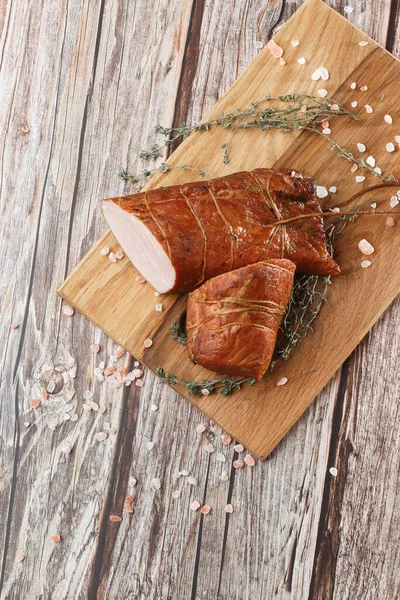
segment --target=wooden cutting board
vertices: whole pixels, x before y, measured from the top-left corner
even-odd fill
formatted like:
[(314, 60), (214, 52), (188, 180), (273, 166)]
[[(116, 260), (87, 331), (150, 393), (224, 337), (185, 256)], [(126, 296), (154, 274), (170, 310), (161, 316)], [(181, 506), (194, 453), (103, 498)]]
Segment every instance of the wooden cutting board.
[[(187, 394), (183, 386), (177, 385), (178, 390), (205, 413), (261, 458), (266, 458), (341, 365), (400, 291), (400, 270), (396, 261), (400, 254), (399, 220), (394, 228), (386, 227), (386, 216), (363, 216), (347, 227), (338, 244), (336, 256), (343, 272), (328, 289), (328, 301), (318, 320), (315, 333), (303, 340), (287, 363), (283, 362), (260, 383), (227, 397), (216, 395), (198, 398)], [(219, 101), (206, 120), (238, 108), (245, 109), (253, 100), (292, 92), (314, 94), (322, 87), (347, 108), (356, 99), (359, 121), (332, 120), (332, 138), (357, 155), (357, 141), (367, 145), (367, 155), (372, 154), (385, 173), (393, 172), (399, 179), (399, 149), (389, 155), (385, 145), (400, 134), (400, 115), (399, 100), (400, 64), (394, 57), (320, 0), (307, 0), (277, 34), (275, 40), (284, 50), (285, 66), (281, 66), (267, 49), (262, 50), (245, 72)], [(59, 294), (153, 371), (159, 366), (185, 380), (197, 380), (214, 376), (210, 372), (189, 362), (184, 348), (170, 338), (169, 328), (172, 322), (179, 320), (185, 308), (186, 297), (155, 298), (152, 287), (134, 282), (137, 272), (126, 258), (113, 264), (99, 252), (106, 244), (115, 252), (119, 247), (111, 232), (107, 231), (60, 287)], [(287, 134), (254, 130), (235, 132), (230, 139), (230, 163), (223, 165), (221, 145), (229, 140), (227, 132), (219, 127), (209, 132), (193, 133), (174, 153), (167, 163), (203, 169), (214, 176), (261, 167), (287, 167), (300, 170), (315, 177), (320, 185), (337, 187), (337, 194), (330, 194), (321, 203), (328, 208), (345, 202), (357, 191), (380, 182), (368, 172), (364, 184), (356, 183), (349, 163), (335, 155), (326, 141), (305, 131)], [(199, 179), (193, 172), (176, 169), (164, 174), (156, 174), (146, 189)], [(371, 268), (363, 269), (359, 265), (364, 258), (358, 249), (358, 241), (364, 237), (375, 246)], [(328, 69), (330, 76), (327, 81), (312, 81), (311, 74), (322, 65)], [(388, 198), (396, 192), (396, 188), (380, 191), (380, 197)], [(143, 341), (150, 337), (154, 343), (150, 349), (144, 349)], [(286, 385), (277, 388), (277, 381), (283, 376), (289, 378)], [(163, 306), (163, 313), (155, 312), (154, 307), (161, 299)], [(367, 193), (356, 202), (366, 202), (373, 194)], [(393, 125), (383, 121), (386, 114), (392, 115)], [(375, 111), (371, 114), (366, 113), (365, 104), (371, 105)], [(358, 82), (356, 91), (349, 88), (352, 81)], [(368, 92), (358, 90), (361, 85), (368, 85)], [(292, 47), (291, 40), (300, 40), (297, 47)], [(307, 59), (304, 65), (298, 63), (299, 57)], [(360, 46), (359, 41), (368, 41), (368, 45)]]

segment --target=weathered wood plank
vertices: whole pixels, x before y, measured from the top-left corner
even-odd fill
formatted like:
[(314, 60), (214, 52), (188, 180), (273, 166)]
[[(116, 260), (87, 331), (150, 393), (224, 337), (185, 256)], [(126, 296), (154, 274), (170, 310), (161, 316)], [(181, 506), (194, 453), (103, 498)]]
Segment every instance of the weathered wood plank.
[[(90, 593), (92, 561), (105, 507), (111, 494), (121, 436), (119, 429), (127, 399), (121, 403), (121, 390), (108, 389), (94, 382), (93, 367), (111, 352), (111, 344), (80, 316), (69, 319), (62, 314), (55, 290), (69, 268), (79, 260), (104, 228), (98, 208), (98, 198), (122, 187), (115, 175), (119, 167), (134, 161), (138, 148), (129, 149), (131, 138), (138, 144), (151, 142), (153, 122), (172, 119), (191, 5), (169, 7), (167, 2), (142, 3), (126, 6), (116, 2), (54, 4), (45, 8), (14, 2), (11, 6), (6, 39), (3, 35), (4, 59), (0, 73), (2, 152), (1, 222), (4, 257), (1, 280), (2, 324), (1, 437), (2, 477), (1, 512), (5, 521), (0, 533), (4, 544), (4, 592), (7, 597), (85, 597)], [(38, 396), (41, 375), (48, 370), (60, 378), (61, 389), (35, 411), (29, 410), (30, 399)], [(87, 388), (93, 389), (97, 403), (107, 407), (106, 414), (82, 411), (82, 395)], [(52, 431), (67, 402), (80, 417), (77, 423), (65, 422)], [(100, 445), (93, 436), (101, 430), (105, 420), (118, 430)], [(92, 357), (88, 345), (97, 338), (104, 347), (100, 356)], [(60, 532), (63, 541), (56, 546), (49, 536)], [(16, 551), (26, 556), (22, 564), (13, 562)], [(15, 332), (8, 327), (14, 321), (21, 325)], [(71, 455), (62, 453), (67, 445), (73, 449)], [(75, 361), (78, 366), (79, 378), (74, 380)]]

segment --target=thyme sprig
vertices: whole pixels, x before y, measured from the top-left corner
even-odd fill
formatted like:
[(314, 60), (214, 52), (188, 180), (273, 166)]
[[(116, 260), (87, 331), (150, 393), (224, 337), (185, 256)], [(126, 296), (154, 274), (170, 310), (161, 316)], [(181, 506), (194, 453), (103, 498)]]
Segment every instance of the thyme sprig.
[(185, 346), (187, 345), (187, 334), (183, 331), (182, 331), (178, 322), (173, 322), (170, 328), (171, 337), (182, 345)]
[(144, 169), (138, 174), (129, 174), (127, 170), (121, 168), (118, 173), (118, 177), (123, 180), (131, 183), (135, 185), (139, 183), (138, 189), (141, 189), (145, 184), (147, 179), (155, 173), (158, 172), (165, 173), (173, 169), (179, 169), (193, 171), (197, 173), (200, 177), (204, 177), (208, 175), (211, 177), (205, 170), (191, 167), (185, 164), (181, 165), (172, 166), (162, 162), (157, 168), (149, 169)]
[(156, 369), (156, 374), (170, 385), (174, 385), (178, 383), (182, 384), (188, 391), (190, 395), (194, 395), (199, 397), (203, 395), (210, 395), (219, 393), (225, 396), (230, 396), (233, 392), (242, 388), (242, 385), (247, 384), (250, 386), (255, 384), (256, 380), (249, 378), (231, 379), (224, 377), (217, 379), (204, 379), (199, 382), (191, 381), (180, 381), (175, 374), (167, 373), (161, 366)]

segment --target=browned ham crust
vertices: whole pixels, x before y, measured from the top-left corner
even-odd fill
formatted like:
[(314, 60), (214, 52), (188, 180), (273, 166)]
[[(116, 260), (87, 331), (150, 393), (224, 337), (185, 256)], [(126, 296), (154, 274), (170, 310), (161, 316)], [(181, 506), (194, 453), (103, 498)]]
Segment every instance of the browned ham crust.
[(276, 341), (277, 333), (292, 291), (295, 266), (291, 261), (283, 259), (271, 259), (247, 266), (212, 278), (199, 288), (189, 294), (187, 312), (187, 348), (191, 360), (213, 371), (233, 375), (249, 377), (259, 380), (263, 377), (271, 361)]
[[(297, 172), (285, 169), (257, 169), (251, 172), (242, 172), (208, 181), (156, 189), (124, 197), (103, 201), (104, 212), (114, 234), (133, 263), (147, 280), (159, 291), (164, 293), (185, 292), (192, 290), (216, 275), (269, 258), (286, 258), (296, 263), (298, 273), (326, 275), (338, 274), (341, 270), (327, 251), (323, 218), (317, 214), (321, 211), (315, 192), (315, 181)], [(149, 244), (148, 258), (144, 261), (142, 255)], [(317, 216), (300, 218), (312, 213)]]

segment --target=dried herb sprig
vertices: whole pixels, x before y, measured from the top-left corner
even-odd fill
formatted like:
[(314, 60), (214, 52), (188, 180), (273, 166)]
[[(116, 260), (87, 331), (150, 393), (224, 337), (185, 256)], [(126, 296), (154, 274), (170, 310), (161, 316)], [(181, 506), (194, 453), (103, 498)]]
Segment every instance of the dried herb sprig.
[(180, 381), (174, 374), (166, 373), (162, 367), (158, 367), (156, 370), (156, 374), (170, 385), (174, 385), (178, 383), (182, 384), (188, 391), (190, 395), (194, 395), (199, 397), (203, 395), (209, 395), (219, 393), (225, 396), (230, 396), (235, 391), (241, 389), (243, 384), (254, 385), (256, 380), (249, 378), (231, 379), (224, 377), (217, 379), (204, 379), (199, 382), (191, 381)]
[(180, 326), (178, 322), (173, 322), (170, 328), (171, 337), (182, 345), (185, 346), (187, 345), (187, 334), (181, 330)]
[(138, 189), (142, 188), (146, 182), (145, 180), (147, 179), (156, 172), (165, 173), (173, 169), (177, 169), (188, 170), (196, 172), (200, 177), (204, 177), (208, 175), (211, 177), (212, 176), (202, 169), (193, 168), (185, 164), (183, 165), (170, 166), (163, 162), (159, 166), (158, 168), (150, 169), (144, 169), (137, 175), (133, 174), (129, 174), (125, 169), (121, 169), (118, 173), (118, 177), (123, 180), (131, 183), (135, 185), (139, 183)]

